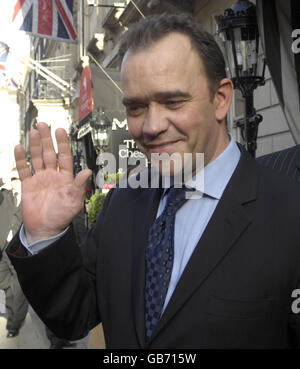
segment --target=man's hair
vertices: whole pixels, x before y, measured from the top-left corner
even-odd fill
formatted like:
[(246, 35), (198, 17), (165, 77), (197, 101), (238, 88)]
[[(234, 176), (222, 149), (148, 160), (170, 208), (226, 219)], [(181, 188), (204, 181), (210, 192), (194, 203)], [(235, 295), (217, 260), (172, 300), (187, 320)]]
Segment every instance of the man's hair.
[(210, 87), (211, 97), (213, 97), (220, 80), (226, 77), (225, 64), (223, 54), (213, 36), (202, 28), (202, 27), (193, 16), (184, 13), (178, 14), (169, 14), (165, 13), (158, 15), (152, 15), (148, 17), (130, 25), (129, 29), (122, 35), (119, 51), (120, 62), (122, 62), (124, 56), (127, 51), (138, 51), (144, 48), (150, 47), (154, 43), (158, 41), (170, 33), (177, 32), (187, 36), (190, 40), (193, 47), (198, 53), (203, 63)]

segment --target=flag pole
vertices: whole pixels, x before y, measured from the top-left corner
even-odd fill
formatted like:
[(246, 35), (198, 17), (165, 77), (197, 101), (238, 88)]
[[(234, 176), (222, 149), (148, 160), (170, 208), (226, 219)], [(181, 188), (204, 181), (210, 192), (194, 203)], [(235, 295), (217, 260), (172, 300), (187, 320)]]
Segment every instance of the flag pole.
[(88, 55), (95, 63), (101, 70), (105, 75), (113, 84), (119, 91), (122, 95), (123, 91), (122, 90), (118, 85), (112, 78), (105, 70), (101, 65), (101, 64), (97, 62), (97, 60), (91, 55), (93, 54), (88, 53)]

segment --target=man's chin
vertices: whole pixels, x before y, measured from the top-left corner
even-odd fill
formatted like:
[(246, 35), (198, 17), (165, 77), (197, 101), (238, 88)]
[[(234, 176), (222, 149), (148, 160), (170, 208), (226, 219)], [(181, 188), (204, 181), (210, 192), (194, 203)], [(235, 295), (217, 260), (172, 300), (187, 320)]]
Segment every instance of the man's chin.
[(178, 152), (170, 154), (165, 153), (161, 154), (152, 154), (148, 160), (151, 162), (151, 166), (155, 168), (163, 177), (170, 176), (174, 177), (178, 176), (182, 176), (183, 172), (187, 177), (192, 173), (193, 163), (192, 156), (188, 154), (184, 155)]
[(152, 166), (154, 176), (158, 174), (160, 178), (161, 177), (163, 187), (168, 187), (171, 185), (176, 185), (176, 187), (181, 187), (183, 184), (186, 177), (186, 175), (182, 167), (178, 168), (175, 168), (172, 166), (162, 164), (158, 166)]

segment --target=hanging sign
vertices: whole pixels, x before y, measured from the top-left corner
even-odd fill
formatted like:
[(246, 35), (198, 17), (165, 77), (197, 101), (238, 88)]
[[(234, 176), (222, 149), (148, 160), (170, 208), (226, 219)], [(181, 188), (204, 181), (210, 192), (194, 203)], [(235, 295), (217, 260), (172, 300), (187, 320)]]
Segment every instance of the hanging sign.
[(89, 123), (84, 124), (78, 131), (77, 138), (77, 139), (81, 139), (83, 137), (88, 133), (90, 132), (92, 128), (91, 127)]
[(92, 85), (91, 72), (89, 66), (85, 66), (82, 72), (80, 84), (79, 108), (79, 112), (78, 119), (80, 123), (84, 118), (85, 118), (92, 112), (93, 108), (93, 100)]

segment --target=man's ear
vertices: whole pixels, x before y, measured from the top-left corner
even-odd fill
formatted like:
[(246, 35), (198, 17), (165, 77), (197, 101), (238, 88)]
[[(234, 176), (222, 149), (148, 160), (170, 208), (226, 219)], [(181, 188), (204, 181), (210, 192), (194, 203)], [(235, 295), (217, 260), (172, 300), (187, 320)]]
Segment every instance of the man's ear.
[(220, 123), (224, 120), (229, 110), (231, 104), (233, 93), (234, 88), (231, 79), (227, 78), (223, 78), (219, 83), (219, 85), (215, 94), (214, 101), (215, 108), (216, 120)]

